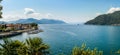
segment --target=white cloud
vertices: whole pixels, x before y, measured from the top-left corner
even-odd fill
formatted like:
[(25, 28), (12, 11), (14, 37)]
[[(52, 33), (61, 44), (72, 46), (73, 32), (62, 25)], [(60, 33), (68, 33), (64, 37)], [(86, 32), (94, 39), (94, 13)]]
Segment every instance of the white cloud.
[(30, 8), (25, 8), (24, 10), (24, 14), (27, 15), (35, 13), (35, 10), (34, 10)]
[(23, 13), (19, 13), (19, 12), (14, 13), (14, 10), (13, 13), (7, 13), (2, 15), (3, 17), (4, 18), (0, 19), (0, 21), (12, 21), (21, 19), (32, 18), (39, 19), (46, 18), (51, 19), (51, 18), (55, 19), (56, 18), (52, 16), (55, 16), (51, 13), (48, 13), (42, 14), (38, 12), (31, 8), (25, 8)]
[[(111, 7), (106, 13), (107, 14), (112, 13), (116, 11), (120, 11), (120, 7), (116, 7), (115, 9), (115, 7)], [(96, 13), (96, 16), (98, 16), (104, 13)]]
[(45, 14), (45, 18), (53, 18), (54, 15), (50, 13), (46, 13), (48, 14)]
[[(76, 23), (85, 22), (85, 21), (89, 19), (87, 18), (86, 17), (87, 16), (84, 17), (80, 17), (78, 20), (78, 17), (66, 16), (60, 16), (55, 14), (55, 15), (51, 13), (44, 13), (44, 14), (37, 11), (31, 8), (27, 8), (23, 9), (24, 11), (23, 13), (21, 10), (17, 11), (11, 11), (11, 13), (7, 13), (5, 14), (4, 12), (3, 17), (4, 18), (0, 19), (2, 21), (13, 21), (21, 19), (32, 18), (39, 19), (39, 20), (43, 18), (52, 19), (58, 20), (62, 20), (68, 23)], [(82, 20), (81, 18), (82, 18), (83, 18)], [(85, 20), (84, 18), (86, 18)]]
[(18, 14), (17, 14), (5, 14), (1, 15), (4, 17), (1, 19), (0, 20), (1, 21), (7, 21), (5, 22), (17, 20), (22, 18), (26, 16)]
[(112, 13), (116, 11), (120, 11), (120, 7), (115, 7), (117, 8), (113, 7), (109, 9), (107, 13)]
[(53, 14), (49, 13), (43, 14), (40, 13), (35, 11), (34, 9), (30, 8), (26, 8), (24, 9), (24, 13), (27, 19), (28, 18), (35, 18), (39, 19), (44, 18), (53, 18)]

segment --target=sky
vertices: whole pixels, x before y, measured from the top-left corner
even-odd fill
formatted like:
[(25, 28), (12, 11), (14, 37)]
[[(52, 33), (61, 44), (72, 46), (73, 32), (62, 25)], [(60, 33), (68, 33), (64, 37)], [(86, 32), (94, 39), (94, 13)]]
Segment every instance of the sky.
[(51, 19), (62, 20), (68, 23), (83, 23), (89, 20), (93, 19), (97, 16), (101, 14), (103, 14), (112, 13), (112, 12), (120, 10), (120, 0), (3, 0), (1, 4), (2, 4), (3, 8), (2, 13), (3, 11), (3, 18), (1, 19), (0, 20), (5, 21), (11, 21), (20, 19), (24, 19), (31, 18), (40, 19), (44, 18)]

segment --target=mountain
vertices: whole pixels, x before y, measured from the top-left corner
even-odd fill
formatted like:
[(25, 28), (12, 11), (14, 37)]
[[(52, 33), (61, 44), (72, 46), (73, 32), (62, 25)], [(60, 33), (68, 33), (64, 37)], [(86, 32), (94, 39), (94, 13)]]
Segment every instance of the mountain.
[(37, 23), (39, 21), (33, 18), (29, 18), (27, 19), (21, 19), (14, 21), (9, 22), (11, 23)]
[(0, 20), (0, 24), (7, 24), (7, 22), (1, 21)]
[(84, 24), (95, 25), (120, 25), (120, 11), (115, 11), (115, 12), (107, 14), (100, 15), (98, 16), (94, 19), (88, 21)]
[(40, 22), (38, 23), (47, 24), (64, 24), (66, 23), (60, 20), (47, 19), (42, 19), (38, 21)]
[(39, 20), (33, 18), (30, 18), (26, 19), (18, 19), (20, 20), (9, 22), (12, 23), (31, 23), (44, 24), (65, 24), (65, 22), (60, 20), (47, 19), (43, 19)]

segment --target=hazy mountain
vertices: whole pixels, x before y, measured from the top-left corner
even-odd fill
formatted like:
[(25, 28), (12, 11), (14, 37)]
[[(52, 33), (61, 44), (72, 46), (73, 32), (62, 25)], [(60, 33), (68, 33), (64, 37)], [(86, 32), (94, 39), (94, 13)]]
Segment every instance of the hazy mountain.
[(0, 24), (7, 24), (7, 22), (1, 21), (0, 20)]
[(12, 23), (31, 23), (44, 24), (65, 24), (65, 22), (60, 20), (47, 19), (43, 19), (39, 20), (33, 18), (30, 18), (26, 19), (22, 19), (15, 21), (9, 22)]
[(117, 12), (106, 14), (100, 15), (98, 16), (94, 19), (86, 22), (85, 24), (100, 25), (120, 25), (120, 11), (115, 11)]
[(39, 23), (46, 24), (65, 24), (65, 22), (60, 20), (47, 19), (43, 19), (39, 20)]

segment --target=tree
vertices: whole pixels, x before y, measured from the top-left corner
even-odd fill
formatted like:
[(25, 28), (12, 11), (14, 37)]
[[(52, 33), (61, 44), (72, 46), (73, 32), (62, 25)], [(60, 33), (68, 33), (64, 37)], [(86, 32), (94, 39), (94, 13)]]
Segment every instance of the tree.
[(82, 46), (80, 47), (74, 47), (72, 51), (72, 55), (103, 55), (103, 52), (102, 51), (98, 51), (97, 48), (95, 48), (92, 50), (89, 49), (91, 48), (86, 48), (86, 44), (82, 44)]
[[(0, 5), (0, 18), (2, 18), (2, 14), (1, 10), (4, 8)], [(1, 2), (3, 0), (0, 0), (0, 4)]]
[(22, 42), (18, 40), (4, 39), (3, 40), (4, 43), (2, 44), (0, 44), (1, 48), (0, 46), (0, 55), (45, 55), (49, 54), (48, 48), (50, 47), (46, 44), (44, 43), (43, 43), (41, 38), (36, 37), (34, 38), (30, 38), (26, 39), (26, 42)]
[(49, 51), (47, 49), (50, 47), (48, 45), (43, 43), (41, 38), (35, 37), (37, 38), (32, 38), (26, 39), (26, 42), (29, 49), (29, 53), (31, 53), (28, 55), (44, 55), (49, 54)]
[(1, 3), (2, 0), (0, 0)]
[(85, 24), (92, 25), (120, 25), (120, 11), (115, 11), (115, 12), (107, 14), (104, 14), (100, 15), (93, 19), (86, 22)]
[(27, 46), (25, 45), (26, 44), (17, 40), (6, 39), (2, 40), (4, 41), (4, 44), (0, 44), (0, 45), (2, 48), (0, 50), (0, 55), (26, 55), (27, 53)]

